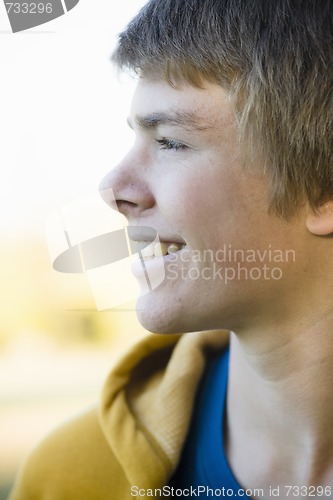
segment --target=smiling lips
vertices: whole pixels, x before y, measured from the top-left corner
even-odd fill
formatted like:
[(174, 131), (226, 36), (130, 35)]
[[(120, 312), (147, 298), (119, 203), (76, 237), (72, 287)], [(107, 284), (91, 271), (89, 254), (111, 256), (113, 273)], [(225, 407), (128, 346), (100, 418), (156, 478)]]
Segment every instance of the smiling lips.
[(159, 243), (153, 242), (151, 243), (143, 241), (141, 242), (137, 242), (137, 249), (141, 254), (141, 255), (144, 260), (148, 260), (152, 259), (156, 257), (160, 257), (165, 256), (169, 254), (175, 253), (182, 249), (186, 245), (184, 244), (176, 243), (172, 242), (166, 243), (168, 242), (157, 242)]

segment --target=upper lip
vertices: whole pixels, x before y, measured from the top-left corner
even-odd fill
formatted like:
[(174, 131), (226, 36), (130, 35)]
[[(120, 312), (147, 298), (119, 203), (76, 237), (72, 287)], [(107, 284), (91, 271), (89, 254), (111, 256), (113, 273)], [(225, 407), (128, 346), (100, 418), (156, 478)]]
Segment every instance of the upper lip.
[(127, 230), (130, 240), (138, 242), (141, 241), (152, 242), (156, 240), (167, 243), (176, 243), (182, 245), (186, 244), (184, 240), (180, 238), (178, 234), (171, 235), (160, 235), (157, 230), (149, 226), (142, 226), (136, 225), (138, 226), (128, 226)]

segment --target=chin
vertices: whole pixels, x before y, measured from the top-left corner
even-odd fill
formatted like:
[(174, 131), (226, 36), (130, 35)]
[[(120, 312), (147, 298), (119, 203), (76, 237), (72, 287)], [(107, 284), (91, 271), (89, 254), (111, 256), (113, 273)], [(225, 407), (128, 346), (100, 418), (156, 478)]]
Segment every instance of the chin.
[(153, 333), (168, 334), (180, 334), (192, 332), (211, 330), (235, 330), (240, 325), (239, 308), (233, 308), (229, 301), (221, 307), (221, 300), (217, 303), (215, 308), (209, 306), (208, 300), (202, 300), (197, 296), (183, 294), (179, 294), (175, 291), (166, 293), (161, 287), (139, 297), (136, 304), (136, 311), (139, 322), (145, 329)]
[(181, 302), (166, 303), (166, 301), (160, 301), (155, 297), (151, 296), (157, 292), (152, 292), (143, 296), (142, 296), (137, 300), (136, 309), (137, 316), (140, 323), (145, 329), (153, 333), (172, 334), (184, 333), (195, 330), (188, 324), (186, 324), (189, 317), (183, 309)]
[(189, 304), (189, 302), (179, 297), (171, 297), (155, 290), (138, 298), (136, 306), (136, 311), (139, 322), (145, 329), (153, 333), (170, 334), (181, 334), (191, 332), (220, 328), (220, 326), (216, 326), (215, 322), (211, 322), (211, 315), (206, 305), (203, 312), (201, 311), (200, 304)]

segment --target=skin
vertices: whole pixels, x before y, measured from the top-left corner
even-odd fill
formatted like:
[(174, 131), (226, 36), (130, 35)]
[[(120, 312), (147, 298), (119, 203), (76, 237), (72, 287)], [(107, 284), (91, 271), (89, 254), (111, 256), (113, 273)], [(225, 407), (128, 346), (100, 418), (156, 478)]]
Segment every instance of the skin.
[[(148, 330), (164, 333), (183, 332), (225, 328), (237, 333), (231, 335), (230, 366), (227, 405), (226, 451), (233, 471), (242, 486), (249, 488), (263, 488), (268, 499), (269, 486), (333, 484), (333, 402), (331, 396), (333, 377), (332, 297), (333, 281), (332, 251), (333, 215), (332, 202), (326, 203), (315, 215), (305, 202), (297, 214), (287, 221), (268, 212), (268, 183), (261, 164), (246, 164), (237, 130), (237, 123), (229, 97), (220, 86), (208, 83), (201, 89), (186, 85), (176, 88), (161, 80), (140, 79), (133, 99), (129, 122), (135, 133), (135, 141), (132, 148), (118, 166), (110, 171), (101, 184), (101, 190), (113, 188), (118, 208), (133, 226), (150, 226), (157, 231), (162, 241), (185, 243), (185, 248), (173, 256), (171, 271), (169, 258), (163, 259), (166, 275), (162, 284), (148, 293), (144, 293), (138, 300), (138, 318)], [(274, 264), (267, 258), (262, 262), (240, 262), (249, 271), (254, 267), (279, 267), (282, 273), (279, 279), (266, 278), (254, 279), (235, 278), (227, 282), (219, 278), (203, 279), (203, 275), (212, 276), (214, 266), (237, 268), (237, 262), (197, 262), (194, 258), (195, 252), (209, 250), (214, 254), (225, 245), (235, 249), (262, 251), (269, 248), (282, 251), (293, 250), (295, 258)], [(183, 278), (194, 267), (197, 279)], [(138, 272), (139, 283), (145, 277)], [(157, 265), (149, 261), (147, 267)]]

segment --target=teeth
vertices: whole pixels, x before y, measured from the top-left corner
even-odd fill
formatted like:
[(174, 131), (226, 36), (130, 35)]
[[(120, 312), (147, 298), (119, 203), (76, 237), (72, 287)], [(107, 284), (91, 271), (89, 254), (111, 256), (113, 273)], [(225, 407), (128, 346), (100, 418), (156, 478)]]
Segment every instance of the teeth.
[(160, 242), (158, 243), (152, 243), (145, 247), (141, 249), (141, 254), (144, 260), (148, 260), (156, 257), (160, 257), (179, 251), (184, 246), (183, 244), (173, 243), (169, 244), (164, 242)]
[(165, 256), (168, 252), (168, 245), (165, 243), (164, 243), (161, 242), (154, 245), (154, 256), (157, 257)]
[(184, 245), (173, 243), (168, 246), (168, 253), (174, 253), (180, 250), (183, 246)]

